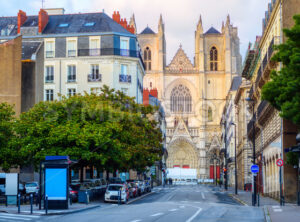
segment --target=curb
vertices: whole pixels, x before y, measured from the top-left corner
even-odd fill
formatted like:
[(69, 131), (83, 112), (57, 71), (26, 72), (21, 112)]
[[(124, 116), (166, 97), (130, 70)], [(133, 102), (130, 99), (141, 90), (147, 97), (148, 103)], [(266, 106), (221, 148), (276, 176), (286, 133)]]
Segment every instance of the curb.
[(264, 213), (265, 221), (267, 222), (271, 222), (271, 220), (268, 208), (265, 206), (262, 208), (264, 209)]
[(94, 206), (88, 207), (76, 210), (74, 210), (63, 212), (55, 212), (51, 213), (51, 212), (46, 215), (47, 214), (40, 214), (40, 216), (46, 216), (61, 215), (70, 214), (77, 213), (93, 209), (100, 207), (102, 206), (100, 205), (96, 205)]
[(143, 198), (155, 193), (157, 192), (153, 191), (152, 192), (145, 194), (139, 197), (134, 199), (127, 202), (127, 204), (130, 204), (136, 201), (143, 199)]
[(241, 204), (245, 206), (248, 206), (248, 204), (241, 200), (237, 197), (232, 194), (228, 194), (228, 195)]

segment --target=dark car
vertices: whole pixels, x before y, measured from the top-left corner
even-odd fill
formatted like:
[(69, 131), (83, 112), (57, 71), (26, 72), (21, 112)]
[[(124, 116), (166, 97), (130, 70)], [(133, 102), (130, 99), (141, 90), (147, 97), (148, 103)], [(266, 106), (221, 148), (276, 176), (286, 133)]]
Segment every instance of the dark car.
[(25, 196), (26, 194), (26, 188), (24, 184), (20, 183), (19, 184), (19, 193), (21, 196)]
[(71, 184), (69, 190), (70, 193), (69, 194), (72, 199), (72, 202), (77, 202), (78, 200), (78, 192), (80, 189), (80, 184)]

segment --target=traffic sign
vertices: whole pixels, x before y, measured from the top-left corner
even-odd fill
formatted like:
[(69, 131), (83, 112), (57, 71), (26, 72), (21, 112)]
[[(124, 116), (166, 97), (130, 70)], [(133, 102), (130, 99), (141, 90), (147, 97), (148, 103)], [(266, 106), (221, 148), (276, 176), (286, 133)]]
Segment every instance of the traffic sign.
[(257, 165), (252, 165), (251, 168), (251, 172), (254, 173), (254, 174), (259, 172), (259, 166)]
[(284, 162), (282, 159), (278, 159), (276, 162), (277, 166), (279, 166), (279, 167), (283, 166)]

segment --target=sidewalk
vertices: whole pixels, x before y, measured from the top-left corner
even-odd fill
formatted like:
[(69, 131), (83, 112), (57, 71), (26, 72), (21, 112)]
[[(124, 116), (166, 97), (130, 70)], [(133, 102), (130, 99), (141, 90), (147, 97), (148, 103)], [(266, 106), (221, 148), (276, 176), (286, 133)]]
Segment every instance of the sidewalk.
[[(47, 215), (55, 215), (68, 214), (85, 211), (86, 210), (95, 209), (93, 208), (102, 207), (100, 206), (104, 204), (100, 202), (93, 202), (89, 204), (83, 204), (75, 203), (69, 206), (69, 209), (65, 210), (48, 210), (48, 214)], [(2, 205), (1, 207), (0, 205), (0, 213), (18, 214), (18, 207), (11, 205), (7, 207)], [(33, 215), (46, 215), (46, 213), (44, 209), (40, 210), (39, 211), (39, 207), (35, 205), (33, 205)], [(21, 210), (20, 214), (26, 214), (26, 215), (30, 214), (30, 205), (21, 205), (20, 212)]]
[[(280, 206), (279, 202), (271, 198), (267, 197), (260, 196), (260, 207), (263, 207), (265, 215), (265, 218), (267, 222), (280, 222), (284, 221), (293, 222), (299, 222), (300, 220), (300, 206), (298, 206), (294, 204), (286, 203), (285, 206)], [(245, 205), (252, 206), (252, 192), (249, 192), (238, 190), (238, 195), (234, 195), (234, 189), (230, 187), (228, 189), (228, 194), (230, 195), (236, 200), (241, 203)]]

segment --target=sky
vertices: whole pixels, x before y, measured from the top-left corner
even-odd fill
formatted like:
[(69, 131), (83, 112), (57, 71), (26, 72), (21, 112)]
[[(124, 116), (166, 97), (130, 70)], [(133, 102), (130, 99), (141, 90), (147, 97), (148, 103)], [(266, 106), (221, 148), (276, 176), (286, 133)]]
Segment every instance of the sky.
[[(229, 13), (231, 22), (234, 26), (238, 27), (238, 33), (240, 40), (240, 51), (243, 58), (244, 59), (248, 46), (249, 42), (254, 42), (257, 35), (261, 35), (262, 31), (262, 19), (267, 9), (267, 4), (272, 0), (44, 0), (44, 8), (64, 8), (66, 13), (103, 12), (111, 16), (115, 10), (120, 12), (122, 18), (126, 18), (128, 22), (133, 13), (135, 16), (137, 28), (139, 33), (148, 25), (153, 31), (157, 32), (159, 17), (161, 13), (165, 24), (165, 31), (167, 47), (167, 63), (169, 63), (175, 54), (180, 44), (192, 62), (194, 55), (194, 34), (200, 15), (202, 16), (203, 27), (205, 32), (212, 26), (221, 32), (222, 21), (226, 22), (226, 18)], [(0, 16), (16, 16), (19, 9), (23, 10), (29, 15), (37, 15), (39, 10), (42, 6), (42, 0), (0, 0), (1, 5), (0, 12)]]

